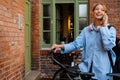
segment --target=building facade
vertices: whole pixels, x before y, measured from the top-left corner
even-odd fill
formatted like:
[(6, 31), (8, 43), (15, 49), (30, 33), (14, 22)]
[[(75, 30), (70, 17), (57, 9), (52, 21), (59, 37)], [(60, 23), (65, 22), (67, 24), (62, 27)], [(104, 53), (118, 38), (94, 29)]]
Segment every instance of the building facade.
[(92, 8), (95, 3), (103, 3), (107, 6), (108, 10), (109, 22), (110, 24), (114, 25), (117, 31), (117, 36), (120, 37), (120, 18), (119, 20), (120, 14), (120, 1), (118, 0), (88, 0), (1, 0), (0, 3), (0, 80), (24, 80), (27, 75), (33, 71), (37, 71), (40, 72), (40, 77), (51, 78), (55, 72), (57, 70), (58, 70), (59, 66), (53, 64), (53, 63), (50, 57), (46, 58), (46, 55), (49, 53), (51, 45), (54, 43), (60, 43), (64, 42), (67, 43), (73, 41), (75, 38), (81, 31), (86, 25), (90, 24), (93, 20), (92, 12)]

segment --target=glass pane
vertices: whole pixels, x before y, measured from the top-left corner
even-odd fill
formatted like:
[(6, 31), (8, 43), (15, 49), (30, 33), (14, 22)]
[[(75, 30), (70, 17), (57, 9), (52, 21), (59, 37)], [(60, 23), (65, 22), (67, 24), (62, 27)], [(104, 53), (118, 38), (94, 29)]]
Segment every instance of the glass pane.
[(56, 20), (56, 43), (60, 43), (60, 21), (58, 20)]
[(56, 32), (56, 43), (60, 43), (60, 32)]
[(43, 43), (46, 44), (50, 44), (50, 32), (44, 32), (43, 35)]
[(50, 30), (50, 19), (49, 18), (47, 19), (43, 19), (43, 30)]
[(50, 5), (43, 5), (43, 17), (49, 17), (50, 15)]
[(79, 21), (79, 30), (81, 30), (85, 27), (87, 26), (87, 18), (80, 18)]
[(60, 31), (60, 20), (56, 20), (56, 31)]
[(80, 4), (79, 7), (79, 17), (87, 17), (87, 4)]

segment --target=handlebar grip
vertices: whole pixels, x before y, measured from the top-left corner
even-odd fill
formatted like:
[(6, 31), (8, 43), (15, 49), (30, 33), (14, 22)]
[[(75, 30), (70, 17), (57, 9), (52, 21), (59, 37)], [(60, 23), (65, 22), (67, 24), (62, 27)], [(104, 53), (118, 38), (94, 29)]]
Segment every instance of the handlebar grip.
[(83, 75), (94, 76), (95, 74), (94, 73), (84, 72), (79, 72), (79, 74)]

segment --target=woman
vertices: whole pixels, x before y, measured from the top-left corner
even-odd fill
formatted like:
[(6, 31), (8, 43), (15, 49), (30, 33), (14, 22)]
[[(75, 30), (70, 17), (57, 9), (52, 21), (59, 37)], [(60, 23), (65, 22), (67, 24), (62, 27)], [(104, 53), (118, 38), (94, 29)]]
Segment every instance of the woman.
[(116, 57), (112, 49), (115, 45), (116, 35), (116, 31), (114, 27), (111, 27), (109, 30), (107, 26), (109, 25), (108, 23), (107, 8), (102, 4), (96, 4), (93, 8), (93, 15), (94, 19), (93, 23), (92, 23), (88, 26), (84, 28), (80, 34), (76, 39), (76, 40), (70, 43), (66, 44), (55, 44), (51, 47), (52, 51), (53, 49), (56, 50), (61, 49), (61, 54), (67, 53), (77, 49), (83, 48), (82, 55), (82, 63), (78, 65), (80, 70), (80, 71), (84, 72), (88, 72), (90, 71), (91, 63), (92, 65), (92, 73), (95, 73), (95, 77), (94, 75), (93, 79), (98, 80), (111, 80), (113, 79), (109, 76), (106, 76), (106, 74), (111, 72), (111, 67), (107, 51), (110, 50), (112, 56), (112, 60), (115, 61), (115, 57)]

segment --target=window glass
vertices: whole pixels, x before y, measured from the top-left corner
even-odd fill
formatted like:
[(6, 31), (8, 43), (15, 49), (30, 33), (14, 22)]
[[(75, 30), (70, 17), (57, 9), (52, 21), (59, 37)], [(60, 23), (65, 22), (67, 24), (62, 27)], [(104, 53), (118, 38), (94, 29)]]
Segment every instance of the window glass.
[(56, 32), (56, 40), (57, 38), (56, 43), (60, 43), (60, 35), (59, 37), (60, 33), (61, 32)]
[(81, 30), (85, 27), (87, 26), (87, 18), (80, 18), (79, 21), (79, 30)]
[(43, 41), (42, 44), (48, 44), (46, 45), (50, 44), (50, 40), (51, 30), (51, 21), (50, 8), (50, 4), (44, 4), (43, 7), (43, 39), (42, 37)]
[(49, 18), (45, 19), (47, 18), (43, 19), (43, 30), (50, 30), (50, 19)]
[(79, 17), (87, 17), (87, 4), (80, 4), (79, 7)]
[(61, 26), (61, 22), (60, 24), (61, 21), (61, 19), (60, 16), (61, 18), (60, 12), (61, 14), (61, 10), (59, 5), (56, 5), (56, 43), (60, 43), (60, 35), (61, 33), (60, 32), (61, 28), (60, 30)]
[(43, 35), (43, 43), (45, 44), (49, 44), (50, 42), (50, 32), (44, 32)]
[(50, 16), (50, 5), (43, 5), (43, 16), (46, 17)]
[(87, 4), (79, 4), (79, 31), (80, 33), (82, 29), (87, 26), (88, 22), (88, 15), (87, 10), (88, 12)]

